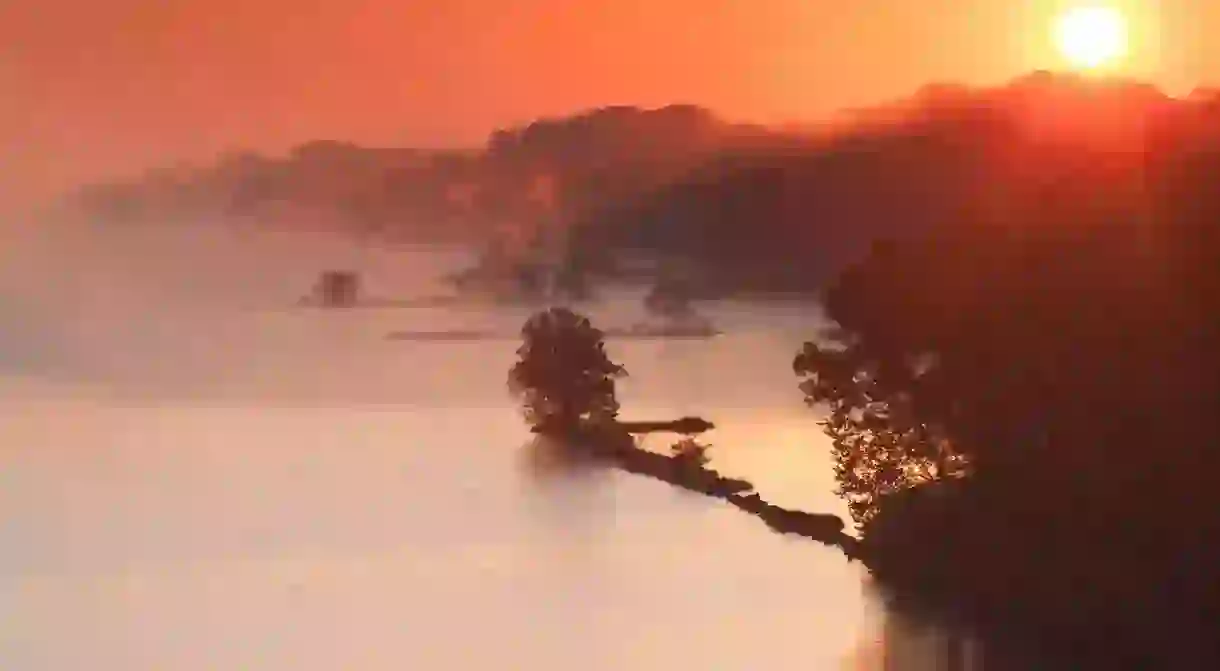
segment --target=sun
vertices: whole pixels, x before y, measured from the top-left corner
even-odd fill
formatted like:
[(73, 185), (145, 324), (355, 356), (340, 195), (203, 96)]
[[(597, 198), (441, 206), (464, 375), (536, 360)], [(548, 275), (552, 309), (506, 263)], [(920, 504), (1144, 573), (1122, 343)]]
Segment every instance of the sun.
[(1080, 69), (1093, 70), (1117, 64), (1127, 53), (1127, 24), (1124, 15), (1116, 8), (1104, 6), (1085, 6), (1070, 9), (1061, 14), (1055, 22), (1054, 31), (1055, 44), (1065, 59), (1073, 66)]

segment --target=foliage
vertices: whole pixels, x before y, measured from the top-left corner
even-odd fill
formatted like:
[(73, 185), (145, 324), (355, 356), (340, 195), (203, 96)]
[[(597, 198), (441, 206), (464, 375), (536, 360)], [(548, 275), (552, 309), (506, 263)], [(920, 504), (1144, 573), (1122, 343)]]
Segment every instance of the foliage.
[(671, 450), (674, 457), (679, 459), (682, 463), (697, 468), (701, 468), (709, 463), (710, 459), (707, 454), (711, 446), (700, 442), (692, 437), (686, 437), (671, 445)]
[[(1220, 154), (1205, 160), (1191, 154), (1189, 171), (1178, 165), (1180, 149), (1161, 148), (1141, 169), (1142, 188), (1154, 198), (1141, 217), (1115, 194), (1116, 178), (1101, 167), (1044, 158), (1045, 177), (1029, 187), (1029, 197), (993, 220), (955, 221), (907, 238), (876, 244), (862, 261), (843, 272), (824, 294), (824, 307), (839, 329), (835, 337), (805, 346), (793, 362), (808, 403), (827, 409), (826, 430), (834, 440), (839, 482), (858, 522), (869, 518), (883, 495), (968, 469), (998, 498), (1052, 520), (1053, 501), (1074, 501), (1072, 515), (1060, 525), (1087, 524), (1116, 538), (1131, 535), (1119, 525), (1162, 524), (1141, 511), (1167, 506), (1198, 522), (1206, 487), (1200, 476), (1216, 463), (1214, 414), (1202, 410), (1220, 400), (1217, 379), (1215, 287), (1220, 286), (1217, 198), (1202, 185), (1220, 173)], [(1029, 496), (1029, 483), (1038, 482), (1040, 497)]]
[(879, 362), (869, 361), (860, 347), (806, 344), (794, 360), (794, 371), (803, 378), (800, 385), (808, 405), (826, 407), (827, 415), (821, 423), (825, 432), (832, 440), (832, 455), (839, 495), (847, 500), (853, 518), (861, 527), (873, 517), (882, 498), (916, 485), (964, 472), (964, 460), (952, 452), (947, 442), (927, 425), (914, 421), (909, 394), (887, 394), (886, 378), (879, 374)]
[(518, 361), (509, 372), (508, 383), (511, 393), (521, 399), (526, 420), (536, 429), (546, 428), (571, 429), (587, 418), (614, 419), (619, 409), (614, 382), (628, 373), (624, 367), (612, 361), (605, 351), (603, 332), (593, 327), (588, 318), (565, 308), (552, 308), (535, 314), (528, 319), (521, 330), (523, 342), (517, 351)]

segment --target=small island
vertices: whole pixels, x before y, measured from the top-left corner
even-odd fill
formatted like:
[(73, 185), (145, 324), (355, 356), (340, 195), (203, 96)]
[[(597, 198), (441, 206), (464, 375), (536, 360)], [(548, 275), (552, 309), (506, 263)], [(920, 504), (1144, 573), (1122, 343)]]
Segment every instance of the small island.
[(355, 272), (343, 270), (329, 270), (321, 273), (310, 294), (302, 298), (299, 304), (327, 308), (348, 308), (356, 306), (361, 298), (359, 275)]

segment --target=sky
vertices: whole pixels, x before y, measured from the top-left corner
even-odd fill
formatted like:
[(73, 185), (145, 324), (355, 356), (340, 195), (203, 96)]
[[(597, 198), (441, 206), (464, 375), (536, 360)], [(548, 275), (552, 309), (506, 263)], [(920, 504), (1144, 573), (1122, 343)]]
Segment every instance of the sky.
[[(607, 104), (662, 105), (679, 101), (705, 105), (733, 119), (763, 122), (816, 119), (840, 109), (901, 97), (930, 81), (996, 84), (1035, 68), (1062, 68), (1047, 38), (1054, 15), (1073, 0), (852, 0), (449, 0), (432, 2), (391, 0), (92, 0), (0, 0), (0, 201), (35, 197), (83, 180), (120, 175), (179, 161), (207, 161), (219, 152), (247, 148), (274, 153), (311, 138), (342, 139), (371, 144), (450, 145), (479, 143), (493, 128)], [(1177, 92), (1220, 76), (1220, 45), (1209, 46), (1202, 36), (1220, 25), (1220, 5), (1202, 0), (1111, 0), (1123, 8), (1132, 27), (1130, 73)]]

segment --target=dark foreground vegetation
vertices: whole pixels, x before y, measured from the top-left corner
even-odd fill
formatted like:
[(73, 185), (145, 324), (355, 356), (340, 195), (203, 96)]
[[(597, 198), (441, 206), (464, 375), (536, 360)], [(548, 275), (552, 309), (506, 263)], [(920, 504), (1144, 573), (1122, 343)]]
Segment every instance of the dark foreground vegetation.
[(1144, 172), (1148, 191), (1175, 194), (1164, 201), (1150, 194), (1144, 217), (1122, 217), (1097, 206), (1105, 194), (1067, 193), (1054, 212), (1005, 225), (947, 228), (922, 238), (876, 247), (868, 259), (846, 272), (826, 294), (826, 307), (844, 336), (832, 345), (808, 345), (795, 362), (809, 401), (830, 406), (827, 431), (834, 440), (840, 481), (861, 527), (865, 555), (874, 574), (900, 594), (953, 610), (976, 627), (1021, 635), (1070, 668), (1215, 668), (1220, 576), (1220, 490), (1208, 484), (1219, 463), (1216, 408), (1220, 406), (1219, 307), (1220, 261), (1214, 193), (1202, 185), (1220, 174), (1220, 153), (1184, 173), (1170, 166)]

